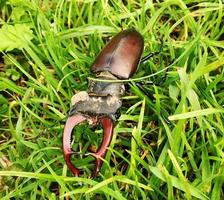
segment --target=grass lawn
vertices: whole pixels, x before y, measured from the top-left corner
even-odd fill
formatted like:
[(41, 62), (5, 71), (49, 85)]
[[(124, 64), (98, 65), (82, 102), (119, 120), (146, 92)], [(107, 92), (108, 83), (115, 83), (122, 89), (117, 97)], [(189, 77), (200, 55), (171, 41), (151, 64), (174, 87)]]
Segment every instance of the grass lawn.
[[(52, 199), (150, 199), (155, 200), (172, 199), (210, 199), (215, 200), (224, 199), (224, 40), (224, 5), (222, 0), (141, 0), (137, 1), (131, 0), (120, 1), (116, 0), (0, 0), (0, 151), (0, 199)], [(160, 50), (162, 44), (162, 52), (139, 66), (136, 74), (125, 83), (127, 90), (123, 99), (123, 105), (120, 110), (121, 114), (116, 123), (113, 139), (98, 177), (94, 179), (89, 178), (93, 165), (90, 158), (74, 157), (74, 163), (83, 169), (83, 177), (74, 177), (65, 164), (62, 149), (62, 134), (68, 111), (71, 105), (71, 97), (76, 93), (88, 88), (88, 79), (95, 76), (90, 71), (91, 65), (98, 54), (111, 37), (122, 30), (133, 27), (143, 35), (145, 44), (143, 55)], [(78, 152), (89, 152), (89, 146), (93, 149), (99, 145), (102, 137), (102, 131), (100, 127), (94, 129), (85, 123), (76, 128), (73, 137), (73, 148)], [(140, 82), (144, 88), (144, 92), (137, 86)]]

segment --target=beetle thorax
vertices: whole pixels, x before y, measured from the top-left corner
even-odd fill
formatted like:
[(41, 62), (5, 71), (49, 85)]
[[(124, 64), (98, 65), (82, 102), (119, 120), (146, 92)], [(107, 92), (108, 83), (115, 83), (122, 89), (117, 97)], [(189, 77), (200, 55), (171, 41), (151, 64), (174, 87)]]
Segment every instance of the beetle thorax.
[[(91, 95), (104, 96), (109, 96), (107, 95), (115, 96), (119, 96), (119, 97), (123, 95), (125, 91), (124, 84), (121, 82), (108, 82), (104, 80), (118, 80), (116, 77), (109, 72), (107, 71), (102, 71), (104, 72), (100, 72), (97, 76), (98, 79), (99, 77), (99, 81), (92, 81), (90, 82), (89, 91), (88, 93)], [(103, 81), (100, 81), (101, 80)]]

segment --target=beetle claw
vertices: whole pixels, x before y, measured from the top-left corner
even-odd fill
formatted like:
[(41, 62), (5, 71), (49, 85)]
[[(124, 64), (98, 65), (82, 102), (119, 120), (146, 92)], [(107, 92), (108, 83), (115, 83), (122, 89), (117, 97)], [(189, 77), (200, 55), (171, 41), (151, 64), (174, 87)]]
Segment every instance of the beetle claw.
[(91, 177), (94, 178), (97, 176), (100, 170), (101, 166), (103, 162), (102, 158), (97, 156), (98, 155), (92, 154), (93, 157), (95, 157), (95, 167), (92, 173)]
[[(64, 158), (67, 165), (72, 172), (75, 176), (79, 176), (80, 170), (73, 165), (71, 161), (71, 158), (73, 154), (77, 154), (77, 153), (73, 151), (70, 142), (71, 137), (73, 128), (80, 123), (87, 120), (88, 118), (79, 113), (77, 114), (69, 117), (66, 123), (63, 136), (63, 146)], [(102, 124), (104, 130), (104, 134), (103, 139), (101, 145), (97, 151), (96, 153), (88, 153), (83, 155), (90, 155), (94, 157), (95, 157), (95, 168), (94, 168), (92, 176), (96, 177), (99, 171), (103, 161), (102, 159), (103, 159), (106, 153), (107, 149), (110, 144), (112, 136), (113, 130), (113, 121), (108, 117), (102, 117), (98, 118), (93, 116), (92, 119), (94, 123), (98, 123)]]
[(113, 132), (113, 122), (110, 118), (106, 117), (104, 117), (100, 119), (100, 123), (102, 124), (104, 131), (103, 139), (101, 145), (97, 151), (96, 153), (91, 153), (92, 156), (95, 157), (95, 167), (93, 171), (92, 176), (93, 178), (97, 176), (101, 167), (101, 166), (103, 162), (103, 158), (104, 158), (110, 144), (112, 138)]
[(74, 152), (71, 147), (71, 143), (70, 145), (72, 131), (74, 127), (75, 126), (80, 123), (86, 120), (86, 116), (85, 118), (82, 114), (75, 114), (77, 115), (70, 116), (67, 121), (64, 129), (63, 138), (63, 148), (64, 158), (67, 165), (74, 175), (77, 176), (79, 175), (79, 170), (75, 167), (73, 165), (71, 161), (71, 158), (74, 153)]

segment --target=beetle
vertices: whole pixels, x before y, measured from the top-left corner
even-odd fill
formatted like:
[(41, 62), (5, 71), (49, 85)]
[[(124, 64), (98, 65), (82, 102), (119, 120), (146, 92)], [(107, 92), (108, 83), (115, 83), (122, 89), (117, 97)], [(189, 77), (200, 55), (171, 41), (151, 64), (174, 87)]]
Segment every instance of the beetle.
[[(134, 29), (128, 29), (122, 31), (112, 38), (99, 54), (96, 58), (91, 67), (91, 71), (96, 74), (96, 78), (107, 80), (115, 80), (117, 82), (91, 81), (89, 85), (88, 91), (82, 91), (76, 94), (72, 98), (72, 106), (69, 112), (69, 115), (64, 128), (63, 139), (63, 151), (66, 164), (75, 176), (79, 176), (80, 170), (74, 166), (71, 160), (71, 156), (76, 153), (72, 149), (70, 142), (73, 128), (80, 123), (84, 121), (87, 121), (94, 125), (101, 124), (104, 130), (104, 136), (101, 145), (95, 154), (92, 152), (88, 154), (94, 156), (96, 161), (92, 176), (93, 177), (97, 176), (103, 161), (102, 160), (104, 157), (110, 144), (113, 133), (114, 122), (116, 119), (116, 114), (118, 110), (122, 105), (121, 98), (125, 91), (123, 83), (116, 80), (121, 80), (130, 78), (135, 73), (140, 62), (144, 46), (144, 41), (142, 35)], [(152, 56), (152, 53), (142, 58), (142, 62), (148, 59)]]

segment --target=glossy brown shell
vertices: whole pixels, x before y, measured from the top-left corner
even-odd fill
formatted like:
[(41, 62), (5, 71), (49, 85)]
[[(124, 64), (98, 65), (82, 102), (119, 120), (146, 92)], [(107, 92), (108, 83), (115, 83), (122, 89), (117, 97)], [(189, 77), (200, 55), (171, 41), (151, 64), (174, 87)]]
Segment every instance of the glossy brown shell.
[(114, 75), (122, 79), (126, 79), (133, 75), (135, 73), (143, 51), (144, 43), (143, 38), (140, 33), (133, 29), (130, 29), (122, 31), (112, 38), (110, 41), (103, 49), (97, 57), (93, 64), (91, 68), (93, 72), (109, 71), (110, 72)]

